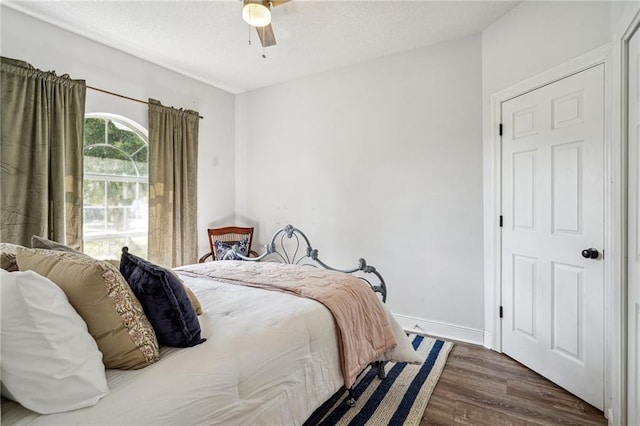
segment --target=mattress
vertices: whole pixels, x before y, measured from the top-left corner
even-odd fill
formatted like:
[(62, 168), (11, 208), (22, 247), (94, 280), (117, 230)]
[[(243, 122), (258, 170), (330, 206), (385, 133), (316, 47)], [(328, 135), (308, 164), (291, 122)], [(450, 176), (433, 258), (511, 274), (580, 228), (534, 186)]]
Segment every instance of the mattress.
[(282, 293), (218, 282), (205, 278), (182, 276), (182, 280), (195, 292), (203, 307), (203, 313), (199, 318), (206, 343), (190, 348), (161, 347), (161, 360), (141, 370), (106, 370), (110, 393), (95, 406), (70, 412), (48, 415), (38, 415), (11, 401), (2, 399), (2, 424), (37, 425), (87, 425), (108, 424), (131, 425), (158, 424), (291, 425), (302, 424), (317, 408), (343, 385), (334, 322), (330, 312), (322, 305), (314, 301)]

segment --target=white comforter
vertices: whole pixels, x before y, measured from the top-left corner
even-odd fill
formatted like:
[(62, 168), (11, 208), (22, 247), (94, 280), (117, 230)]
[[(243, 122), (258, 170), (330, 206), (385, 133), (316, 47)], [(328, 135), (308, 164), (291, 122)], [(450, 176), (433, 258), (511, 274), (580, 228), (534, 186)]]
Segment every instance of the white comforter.
[(41, 416), (3, 398), (2, 407), (2, 424), (41, 424), (78, 425), (101, 424), (135, 425), (150, 424), (298, 425), (303, 423), (313, 411), (340, 388), (343, 383), (336, 340), (336, 333), (332, 316), (324, 306), (314, 301), (286, 294), (216, 282), (203, 278), (182, 277), (202, 302), (204, 314), (200, 316), (203, 337), (208, 339), (206, 343), (187, 349), (162, 348), (160, 361), (143, 369), (133, 371), (107, 370), (107, 378), (111, 392), (94, 407), (53, 415)]

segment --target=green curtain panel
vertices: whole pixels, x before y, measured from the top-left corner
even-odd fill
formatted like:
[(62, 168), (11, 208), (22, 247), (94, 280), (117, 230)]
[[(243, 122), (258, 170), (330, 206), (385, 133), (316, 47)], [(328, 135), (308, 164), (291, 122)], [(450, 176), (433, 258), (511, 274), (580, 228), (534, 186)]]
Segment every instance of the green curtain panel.
[(197, 263), (197, 163), (199, 116), (198, 112), (162, 106), (158, 100), (149, 99), (149, 237), (148, 256), (150, 261), (169, 267)]
[(70, 79), (68, 75), (58, 76), (53, 72), (46, 72), (36, 69), (26, 62), (0, 57), (1, 75), (0, 83), (1, 141), (0, 157), (1, 171), (0, 193), (1, 207), (0, 241), (29, 246), (32, 235), (44, 236), (77, 249), (82, 249), (82, 214), (83, 140), (86, 85), (84, 81)]

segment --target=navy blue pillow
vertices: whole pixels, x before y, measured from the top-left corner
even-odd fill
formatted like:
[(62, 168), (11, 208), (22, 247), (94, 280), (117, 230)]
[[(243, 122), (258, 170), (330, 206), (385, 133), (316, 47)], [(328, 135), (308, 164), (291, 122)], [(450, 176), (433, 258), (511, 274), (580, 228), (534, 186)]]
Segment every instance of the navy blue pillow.
[(190, 347), (203, 343), (206, 339), (201, 338), (201, 328), (193, 307), (180, 280), (170, 271), (129, 253), (128, 248), (123, 247), (120, 265), (120, 271), (140, 302), (148, 319), (155, 331), (158, 341), (162, 345), (176, 347)]

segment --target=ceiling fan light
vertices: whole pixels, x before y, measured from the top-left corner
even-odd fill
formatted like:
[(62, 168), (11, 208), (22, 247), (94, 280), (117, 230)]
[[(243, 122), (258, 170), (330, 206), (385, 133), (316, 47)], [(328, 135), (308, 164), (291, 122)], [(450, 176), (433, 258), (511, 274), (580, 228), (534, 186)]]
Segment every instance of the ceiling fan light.
[(250, 25), (257, 27), (262, 27), (270, 24), (271, 20), (271, 13), (268, 7), (267, 7), (261, 3), (245, 2), (242, 12), (242, 16), (244, 21)]

